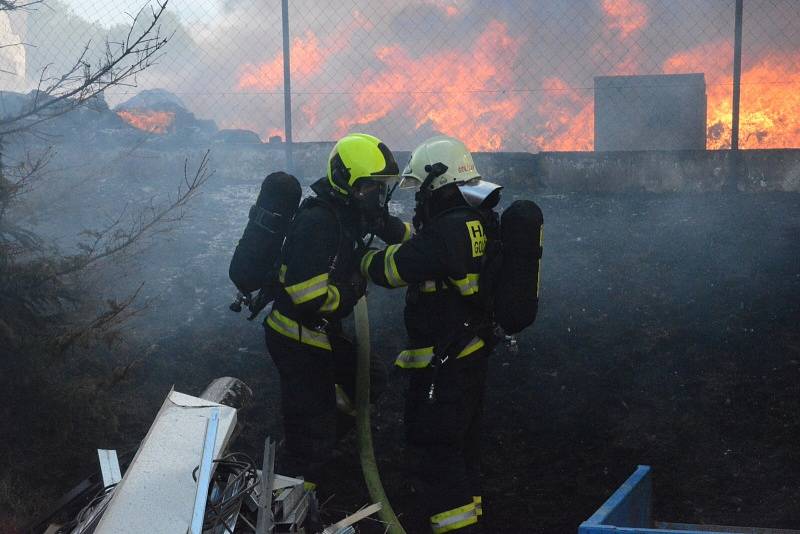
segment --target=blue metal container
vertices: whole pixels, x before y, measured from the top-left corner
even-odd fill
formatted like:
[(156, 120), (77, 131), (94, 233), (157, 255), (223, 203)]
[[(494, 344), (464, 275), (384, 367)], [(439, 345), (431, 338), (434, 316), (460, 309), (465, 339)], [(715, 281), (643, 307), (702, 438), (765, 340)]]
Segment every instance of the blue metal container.
[(652, 519), (652, 491), (651, 468), (647, 466), (638, 466), (636, 470), (594, 514), (579, 527), (578, 534), (607, 534), (611, 533), (626, 534), (800, 534), (800, 531), (742, 527), (731, 527), (669, 523), (654, 523)]

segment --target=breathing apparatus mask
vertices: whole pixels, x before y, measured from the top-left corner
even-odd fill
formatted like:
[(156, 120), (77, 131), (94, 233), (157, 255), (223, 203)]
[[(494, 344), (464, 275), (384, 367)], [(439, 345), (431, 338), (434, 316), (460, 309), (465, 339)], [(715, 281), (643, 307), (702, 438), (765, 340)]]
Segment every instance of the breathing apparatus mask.
[(430, 201), (433, 191), (431, 187), (433, 180), (447, 172), (448, 168), (446, 165), (440, 162), (426, 165), (424, 168), (427, 176), (421, 183), (413, 178), (405, 178), (400, 186), (401, 188), (416, 189), (415, 198), (415, 213), (413, 217), (412, 222), (417, 231), (430, 219)]
[(384, 213), (388, 209), (389, 189), (388, 184), (383, 180), (360, 179), (352, 188), (351, 195), (351, 201), (356, 209), (363, 213), (367, 220), (373, 219)]

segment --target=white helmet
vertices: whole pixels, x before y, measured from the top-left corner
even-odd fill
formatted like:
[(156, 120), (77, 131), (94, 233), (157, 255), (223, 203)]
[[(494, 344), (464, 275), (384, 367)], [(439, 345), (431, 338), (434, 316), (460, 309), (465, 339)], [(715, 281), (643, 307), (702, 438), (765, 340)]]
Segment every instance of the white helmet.
[(493, 192), (501, 188), (499, 185), (482, 180), (473, 160), (472, 155), (463, 142), (452, 137), (442, 135), (429, 138), (412, 151), (411, 157), (402, 174), (404, 178), (402, 187), (420, 187), (425, 181), (433, 164), (440, 163), (444, 164), (447, 168), (445, 172), (433, 178), (430, 182), (429, 191), (434, 191), (446, 185), (456, 183), (464, 198), (470, 205), (477, 207)]

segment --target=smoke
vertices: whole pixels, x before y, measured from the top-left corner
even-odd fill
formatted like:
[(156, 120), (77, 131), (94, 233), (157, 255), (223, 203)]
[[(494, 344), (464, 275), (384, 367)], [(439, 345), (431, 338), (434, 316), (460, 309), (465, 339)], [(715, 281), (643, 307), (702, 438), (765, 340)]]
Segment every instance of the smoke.
[(0, 50), (0, 89), (5, 90), (23, 92), (27, 90), (29, 85), (26, 75), (26, 48), (20, 35), (14, 31), (8, 12), (0, 11), (0, 42), (4, 45)]
[[(730, 131), (732, 62), (733, 2), (698, 2), (683, 0), (666, 3), (642, 0), (516, 1), (489, 4), (468, 0), (402, 0), (394, 2), (353, 1), (335, 4), (298, 0), (289, 3), (294, 139), (301, 141), (330, 140), (348, 130), (361, 129), (380, 135), (392, 148), (410, 149), (428, 134), (447, 133), (465, 138), (473, 150), (584, 150), (593, 148), (593, 80), (595, 76), (703, 72), (708, 85), (708, 148), (725, 147)], [(199, 6), (173, 12), (162, 22), (163, 34), (175, 33), (160, 63), (138, 77), (137, 87), (109, 92), (106, 96), (112, 106), (129, 98), (142, 89), (162, 88), (177, 94), (198, 117), (214, 119), (220, 127), (252, 129), (263, 138), (283, 132), (283, 63), (280, 7), (277, 2), (268, 5), (250, 0), (207, 1), (208, 17)], [(742, 95), (742, 146), (753, 148), (800, 146), (800, 120), (794, 113), (800, 80), (800, 33), (800, 14), (787, 2), (754, 2), (745, 12), (746, 35)], [(53, 2), (49, 9), (34, 14), (27, 19), (29, 38), (39, 46), (28, 55), (29, 73), (51, 63), (54, 70), (73, 61), (88, 38), (98, 54), (105, 39), (119, 40), (125, 28), (120, 24), (109, 28), (79, 18), (64, 4)]]
[[(619, 474), (605, 460), (638, 457), (674, 463), (681, 482), (717, 460), (730, 444), (718, 440), (720, 412), (741, 428), (744, 414), (773, 425), (759, 439), (741, 442), (770, 450), (773, 468), (760, 470), (768, 480), (791, 464), (794, 441), (777, 450), (772, 435), (790, 436), (783, 423), (796, 413), (796, 383), (781, 388), (796, 376), (796, 329), (799, 297), (797, 195), (745, 195), (741, 198), (690, 194), (541, 195), (534, 180), (523, 175), (529, 167), (513, 157), (483, 155), (478, 168), (504, 185), (504, 206), (516, 197), (537, 199), (547, 218), (541, 314), (536, 326), (521, 337), (519, 358), (497, 350), (486, 410), (505, 417), (491, 422), (489, 436), (512, 432), (496, 450), (516, 450), (508, 444), (550, 443), (542, 458), (561, 458), (574, 469)], [(705, 72), (708, 85), (709, 146), (723, 146), (729, 135), (733, 2), (580, 0), (479, 2), (467, 0), (327, 1), (291, 0), (294, 139), (328, 140), (350, 129), (366, 130), (383, 137), (394, 150), (409, 148), (433, 132), (454, 133), (482, 150), (592, 149), (594, 75)], [(130, 357), (142, 365), (136, 380), (113, 394), (134, 399), (135, 422), (161, 399), (159, 387), (198, 385), (224, 373), (244, 377), (263, 396), (253, 433), (276, 435), (277, 376), (264, 352), (262, 330), (227, 310), (233, 291), (226, 269), (263, 175), (284, 166), (283, 151), (262, 146), (216, 143), (211, 166), (218, 171), (173, 231), (144, 246), (140, 254), (104, 265), (97, 284), (111, 295), (125, 297), (146, 281), (141, 294), (152, 306), (126, 328), (128, 347), (110, 362)], [(245, 127), (266, 136), (283, 133), (283, 80), (279, 2), (200, 0), (218, 8), (213, 20), (177, 10), (164, 19), (161, 33), (173, 35), (165, 55), (130, 87), (116, 88), (105, 95), (112, 107), (147, 89), (162, 88), (175, 94), (197, 117), (214, 119), (220, 127)], [(118, 129), (45, 138), (60, 143), (52, 161), (53, 179), (31, 193), (28, 211), (36, 231), (69, 252), (81, 230), (103, 228), (116, 214), (168, 198), (181, 181), (187, 148), (160, 142), (167, 111), (128, 117), (149, 134), (135, 139)], [(743, 146), (798, 146), (798, 41), (799, 15), (777, 1), (762, 5), (764, 25), (750, 12), (743, 78), (762, 83), (743, 87)], [(9, 42), (19, 37), (37, 46), (0, 48), (1, 69), (21, 68), (33, 80), (46, 65), (52, 74), (69, 69), (88, 41), (92, 62), (102, 55), (104, 41), (124, 39), (125, 25), (105, 25), (80, 18), (63, 3), (47, 0), (48, 7), (0, 29)], [(388, 363), (403, 346), (402, 293), (371, 289), (369, 298), (376, 345)], [(507, 454), (496, 457), (494, 495), (507, 486), (507, 472), (530, 470), (528, 454)], [(304, 146), (295, 153), (299, 176), (320, 176), (327, 152), (322, 146)], [(602, 437), (596, 456), (558, 445), (580, 442), (587, 435)], [(674, 439), (676, 409), (686, 435), (711, 437), (706, 441)], [(395, 201), (407, 220), (412, 210), (412, 198), (399, 191)], [(800, 167), (787, 171), (783, 188), (798, 190)], [(97, 371), (92, 359), (76, 359), (81, 379)], [(672, 170), (675, 185), (689, 181), (677, 155)], [(24, 151), (6, 142), (6, 163), (25, 158)], [(688, 386), (726, 373), (702, 393)], [(786, 495), (777, 495), (761, 507), (780, 511)], [(764, 410), (748, 409), (756, 385)], [(771, 41), (763, 35), (772, 29), (786, 37)], [(533, 517), (507, 514), (522, 526)], [(706, 443), (704, 457), (695, 453), (696, 443)], [(736, 477), (745, 471), (730, 467), (724, 475)], [(487, 172), (483, 162), (503, 161)], [(198, 154), (188, 154), (190, 170)], [(126, 426), (125, 437), (138, 435)]]

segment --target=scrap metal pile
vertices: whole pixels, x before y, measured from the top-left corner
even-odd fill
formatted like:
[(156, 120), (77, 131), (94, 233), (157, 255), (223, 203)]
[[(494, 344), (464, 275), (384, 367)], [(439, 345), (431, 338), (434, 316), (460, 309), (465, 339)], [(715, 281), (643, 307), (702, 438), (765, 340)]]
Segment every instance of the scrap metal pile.
[[(135, 454), (123, 454), (120, 458), (114, 450), (98, 450), (100, 473), (84, 481), (62, 499), (53, 512), (30, 528), (30, 532), (50, 534), (130, 534), (143, 532), (171, 534), (182, 532), (197, 534), (253, 533), (260, 534), (294, 532), (300, 533), (347, 534), (354, 532), (352, 524), (378, 511), (380, 504), (367, 507), (324, 530), (319, 520), (318, 505), (313, 487), (302, 479), (274, 473), (275, 444), (267, 437), (262, 461), (258, 464), (246, 454), (227, 451), (235, 434), (237, 409), (252, 394), (245, 384), (233, 378), (221, 378), (213, 382), (199, 398), (171, 391)], [(71, 511), (71, 519), (62, 521)]]

